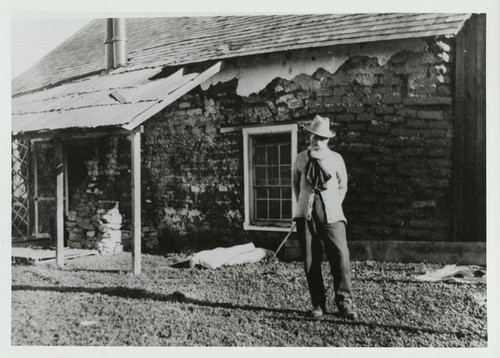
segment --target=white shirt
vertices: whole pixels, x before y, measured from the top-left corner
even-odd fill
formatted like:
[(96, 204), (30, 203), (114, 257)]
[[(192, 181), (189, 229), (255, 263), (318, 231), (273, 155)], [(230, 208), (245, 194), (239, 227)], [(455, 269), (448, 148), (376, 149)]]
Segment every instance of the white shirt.
[[(324, 168), (331, 176), (327, 183), (327, 189), (319, 193), (324, 201), (327, 223), (333, 223), (339, 221), (347, 222), (342, 209), (342, 205), (347, 189), (347, 174), (345, 164), (342, 157), (339, 153), (327, 149), (323, 159), (320, 161)], [(305, 168), (309, 158), (306, 150), (298, 154), (293, 167), (292, 178), (292, 184), (297, 202), (294, 218), (305, 218), (310, 221), (315, 192), (313, 186), (306, 178)]]

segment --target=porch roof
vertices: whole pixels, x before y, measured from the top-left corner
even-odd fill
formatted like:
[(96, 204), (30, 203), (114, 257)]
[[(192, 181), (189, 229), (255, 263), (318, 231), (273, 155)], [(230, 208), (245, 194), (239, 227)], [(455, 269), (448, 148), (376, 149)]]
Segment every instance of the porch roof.
[(105, 75), (95, 75), (48, 89), (18, 96), (12, 99), (12, 132), (14, 136), (28, 135), (33, 136), (44, 136), (73, 129), (80, 135), (86, 130), (105, 129), (112, 131), (130, 131), (177, 99), (209, 78), (219, 71), (221, 67), (221, 61), (204, 71), (187, 73), (183, 67), (167, 77), (154, 79), (162, 71), (163, 67), (144, 68), (119, 68)]

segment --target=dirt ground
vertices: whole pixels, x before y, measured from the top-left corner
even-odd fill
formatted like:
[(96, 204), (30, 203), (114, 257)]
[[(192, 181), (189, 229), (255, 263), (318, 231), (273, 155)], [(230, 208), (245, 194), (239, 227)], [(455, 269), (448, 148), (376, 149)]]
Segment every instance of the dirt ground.
[(309, 297), (301, 263), (268, 259), (252, 264), (222, 267), (214, 270), (198, 268), (171, 268), (171, 264), (187, 258), (181, 254), (162, 256), (142, 255), (143, 270), (139, 277), (132, 274), (130, 252), (105, 256), (84, 257), (66, 261), (65, 269), (59, 270), (50, 264), (12, 266), (12, 320), (11, 345), (118, 346), (227, 346), (304, 347), (327, 346), (360, 347), (487, 347), (486, 283), (484, 279), (467, 283), (450, 280), (443, 282), (420, 282), (414, 278), (426, 271), (438, 269), (440, 265), (358, 262), (352, 263), (355, 302), (359, 318), (354, 321), (345, 321), (337, 317), (332, 294), (332, 284), (327, 263), (323, 264), (325, 281), (329, 287), (326, 316), (318, 320), (307, 317), (306, 313), (310, 308)]

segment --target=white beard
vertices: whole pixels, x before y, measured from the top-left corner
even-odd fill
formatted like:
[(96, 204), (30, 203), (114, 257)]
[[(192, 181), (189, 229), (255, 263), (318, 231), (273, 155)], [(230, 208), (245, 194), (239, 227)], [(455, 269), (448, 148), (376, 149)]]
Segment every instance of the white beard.
[(324, 159), (325, 156), (327, 152), (327, 148), (321, 149), (322, 148), (318, 149), (312, 148), (311, 146), (307, 149), (309, 149), (311, 158), (316, 158), (321, 160)]

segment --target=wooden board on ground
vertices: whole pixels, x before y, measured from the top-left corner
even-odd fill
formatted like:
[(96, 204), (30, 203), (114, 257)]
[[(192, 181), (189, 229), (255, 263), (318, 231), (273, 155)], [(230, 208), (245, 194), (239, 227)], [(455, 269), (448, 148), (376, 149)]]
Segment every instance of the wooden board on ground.
[[(38, 249), (19, 247), (12, 247), (12, 259), (22, 259), (35, 262), (43, 261), (52, 260), (56, 258), (56, 251), (48, 249)], [(64, 248), (64, 258), (69, 259), (84, 256), (96, 255), (99, 252), (96, 250), (92, 250), (76, 249)]]

